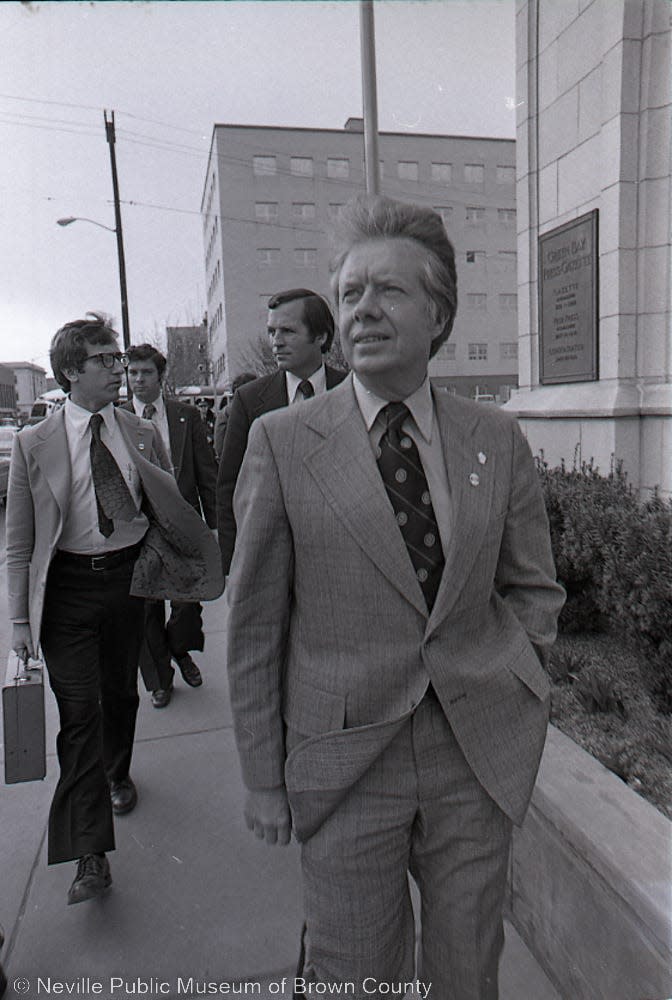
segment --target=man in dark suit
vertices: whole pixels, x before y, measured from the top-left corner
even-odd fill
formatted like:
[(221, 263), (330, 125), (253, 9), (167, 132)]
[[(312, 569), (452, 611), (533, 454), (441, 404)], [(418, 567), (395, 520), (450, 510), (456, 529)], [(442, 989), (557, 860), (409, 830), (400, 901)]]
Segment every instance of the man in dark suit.
[(340, 383), (345, 377), (345, 373), (325, 365), (323, 357), (330, 349), (334, 334), (333, 318), (326, 302), (320, 295), (308, 289), (300, 288), (277, 293), (268, 302), (267, 332), (279, 371), (259, 378), (237, 389), (229, 405), (229, 413), (217, 481), (217, 522), (224, 574), (228, 573), (235, 545), (236, 527), (233, 509), (233, 497), (251, 426), (254, 420), (262, 414), (319, 395)]
[(71, 904), (103, 894), (112, 882), (106, 852), (115, 849), (113, 816), (131, 812), (138, 798), (130, 770), (138, 703), (137, 664), (142, 635), (144, 599), (176, 595), (182, 600), (214, 599), (222, 590), (220, 554), (213, 537), (176, 488), (158, 432), (153, 425), (115, 407), (127, 358), (118, 350), (117, 333), (96, 313), (63, 326), (52, 339), (50, 358), (55, 377), (69, 396), (64, 406), (38, 424), (16, 435), (11, 458), (6, 527), (9, 617), (12, 622), (12, 646), (24, 662), (42, 647), (49, 679), (58, 704), (60, 725), (57, 743), (60, 775), (49, 814), (48, 864), (78, 860), (77, 873), (67, 896)]
[[(205, 425), (196, 407), (163, 398), (162, 385), (167, 360), (162, 353), (149, 343), (131, 347), (128, 353), (128, 378), (134, 399), (124, 407), (153, 422), (171, 459), (173, 473), (182, 496), (201, 514), (210, 529), (216, 528), (215, 484), (217, 472), (213, 450), (207, 439)], [(204, 650), (201, 609), (200, 604), (171, 601), (170, 616), (166, 624), (164, 602), (150, 601), (146, 603), (144, 640), (140, 657), (140, 669), (155, 708), (167, 707), (172, 695), (174, 674), (171, 659), (175, 660), (185, 682), (195, 688), (203, 683), (201, 672), (190, 655), (190, 650)]]
[(429, 209), (381, 198), (362, 198), (344, 209), (332, 281), (343, 350), (353, 372), (341, 385), (308, 405), (263, 415), (252, 428), (235, 495), (238, 540), (227, 583), (227, 660), (234, 725), (247, 794), (245, 816), (249, 828), (269, 844), (287, 844), (292, 828), (300, 844), (307, 937), (304, 992), (329, 992), (353, 981), (352, 996), (365, 1000), (375, 981), (394, 993), (416, 977), (416, 932), (407, 876), (413, 875), (422, 899), (417, 972), (436, 1000), (495, 1000), (512, 824), (522, 822), (534, 784), (548, 721), (549, 683), (544, 668), (565, 594), (555, 578), (546, 513), (533, 457), (515, 419), (500, 410), (453, 396), (430, 385), (427, 365), (451, 332), (457, 304), (454, 252), (439, 215)]

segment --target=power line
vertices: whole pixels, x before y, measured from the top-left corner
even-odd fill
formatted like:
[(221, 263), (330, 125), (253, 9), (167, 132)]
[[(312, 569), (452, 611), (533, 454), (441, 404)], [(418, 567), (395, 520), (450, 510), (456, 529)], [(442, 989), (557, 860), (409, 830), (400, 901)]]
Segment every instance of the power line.
[[(0, 93), (0, 98), (22, 102), (79, 109), (96, 111), (98, 114), (102, 110), (99, 106), (95, 106), (43, 99), (20, 97), (22, 96), (7, 94)], [(118, 110), (117, 113), (125, 115), (136, 120), (158, 125), (164, 127), (193, 134), (202, 135), (202, 130), (191, 129), (149, 118), (142, 117), (128, 111)]]

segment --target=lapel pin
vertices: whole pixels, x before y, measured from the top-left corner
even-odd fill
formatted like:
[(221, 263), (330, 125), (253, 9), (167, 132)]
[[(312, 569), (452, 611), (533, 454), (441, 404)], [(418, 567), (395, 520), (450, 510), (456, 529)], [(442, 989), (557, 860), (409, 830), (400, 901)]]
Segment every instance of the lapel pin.
[(485, 464), (487, 460), (487, 456), (483, 452), (479, 452), (477, 456), (478, 460), (478, 461), (481, 465)]
[(476, 487), (479, 485), (480, 481), (478, 474), (472, 472), (469, 477), (469, 481), (472, 486)]

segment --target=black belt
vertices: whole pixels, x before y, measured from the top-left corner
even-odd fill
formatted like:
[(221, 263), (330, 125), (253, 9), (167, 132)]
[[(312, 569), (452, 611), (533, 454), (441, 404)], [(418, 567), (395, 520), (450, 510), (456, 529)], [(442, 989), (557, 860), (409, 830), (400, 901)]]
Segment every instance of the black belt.
[(110, 570), (137, 558), (142, 542), (124, 548), (104, 553), (91, 555), (74, 553), (63, 550), (57, 550), (55, 557), (60, 564), (78, 566), (83, 569), (99, 571)]

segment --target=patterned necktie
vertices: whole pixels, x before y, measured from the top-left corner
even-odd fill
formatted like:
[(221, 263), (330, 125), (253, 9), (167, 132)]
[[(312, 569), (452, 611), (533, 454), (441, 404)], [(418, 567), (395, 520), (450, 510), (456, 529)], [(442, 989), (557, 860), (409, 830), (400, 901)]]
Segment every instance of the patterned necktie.
[(144, 406), (142, 415), (144, 419), (151, 421), (153, 417), (156, 412), (156, 408), (153, 403), (149, 403)]
[(101, 426), (104, 418), (98, 412), (90, 417), (91, 436), (90, 457), (93, 483), (97, 506), (99, 530), (107, 539), (114, 532), (113, 519), (132, 520), (137, 511), (126, 482), (113, 456), (101, 439)]
[(431, 611), (438, 589), (444, 564), (444, 558), (437, 524), (426, 479), (417, 447), (413, 439), (402, 431), (402, 425), (410, 411), (401, 401), (388, 404), (380, 413), (386, 421), (387, 427), (380, 441), (378, 463), (382, 478), (429, 610)]
[(298, 386), (298, 391), (303, 395), (304, 399), (308, 399), (313, 397), (315, 393), (314, 388), (312, 384), (309, 380), (302, 380)]

